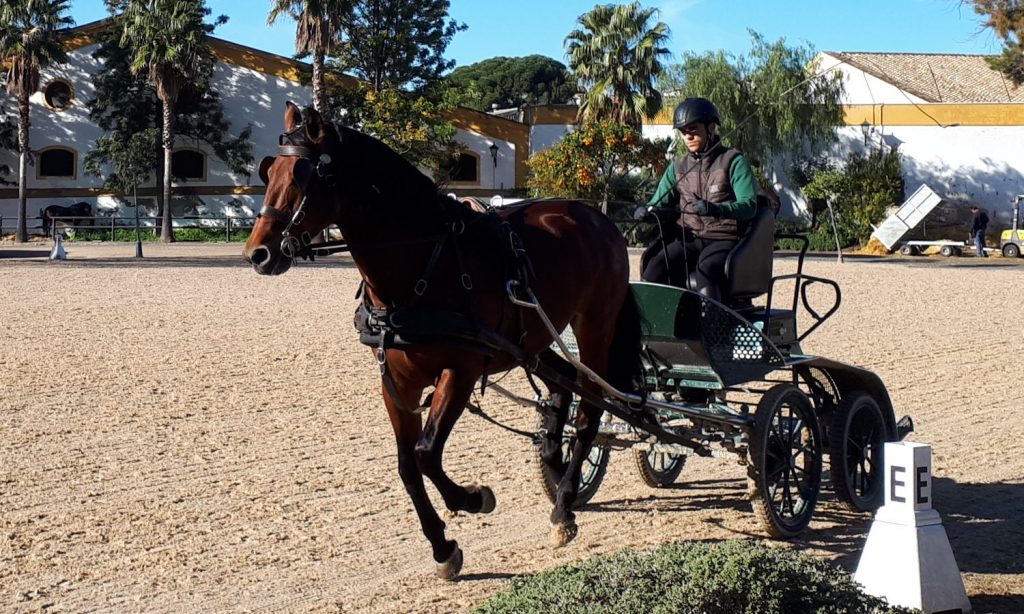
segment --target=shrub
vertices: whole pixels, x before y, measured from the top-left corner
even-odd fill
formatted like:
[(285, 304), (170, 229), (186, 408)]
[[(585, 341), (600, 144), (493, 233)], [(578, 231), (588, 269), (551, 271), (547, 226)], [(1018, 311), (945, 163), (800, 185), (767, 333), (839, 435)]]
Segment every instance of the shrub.
[(559, 612), (597, 614), (721, 612), (740, 613), (814, 612), (819, 613), (899, 613), (912, 611), (890, 606), (883, 600), (864, 594), (848, 574), (826, 562), (792, 550), (768, 546), (759, 541), (740, 540), (720, 543), (689, 543), (671, 544), (650, 552), (625, 551), (610, 557), (598, 557), (582, 563), (558, 568), (529, 577), (513, 580), (510, 588), (494, 596), (474, 610), (481, 614)]
[[(876, 148), (865, 154), (857, 153), (851, 154), (842, 169), (826, 168), (815, 170), (808, 183), (801, 188), (808, 199), (825, 198), (832, 203), (836, 218), (836, 229), (843, 247), (867, 242), (872, 231), (872, 224), (877, 225), (884, 219), (887, 208), (901, 203), (904, 195), (904, 181), (902, 175), (902, 155), (894, 148)], [(831, 221), (823, 221), (820, 231), (831, 231)]]

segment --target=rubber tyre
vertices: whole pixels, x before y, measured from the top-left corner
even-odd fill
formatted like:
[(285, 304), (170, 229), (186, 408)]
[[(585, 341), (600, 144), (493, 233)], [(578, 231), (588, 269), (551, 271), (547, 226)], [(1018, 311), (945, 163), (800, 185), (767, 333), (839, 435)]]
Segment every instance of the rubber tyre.
[(754, 426), (749, 439), (748, 480), (752, 508), (768, 534), (776, 538), (789, 539), (801, 533), (809, 524), (815, 508), (820, 489), (822, 466), (822, 445), (819, 425), (810, 400), (799, 388), (791, 384), (778, 384), (767, 391), (757, 406)]
[(919, 252), (916, 246), (908, 245), (904, 245), (899, 250), (901, 255), (908, 256), (915, 256), (919, 254)]
[[(573, 509), (579, 509), (586, 505), (593, 497), (599, 488), (605, 476), (610, 458), (610, 450), (595, 444), (591, 449), (589, 454), (582, 467), (580, 485), (576, 500), (573, 505)], [(563, 475), (568, 462), (569, 452), (575, 444), (576, 436), (563, 434), (562, 439), (562, 461), (558, 469), (552, 469), (545, 465), (542, 460), (538, 461), (542, 486), (546, 496), (553, 505), (556, 501), (557, 487)]]
[(634, 458), (637, 470), (643, 482), (653, 488), (664, 488), (673, 484), (684, 468), (687, 459), (686, 455), (680, 455), (663, 452), (639, 450), (634, 450)]
[(1002, 249), (1002, 255), (1007, 258), (1016, 258), (1020, 257), (1021, 250), (1019, 246), (1013, 243), (1009, 243), (1004, 245)]
[(943, 246), (940, 250), (940, 254), (945, 257), (951, 257), (955, 255), (955, 250), (952, 246)]
[(867, 392), (858, 390), (846, 393), (840, 402), (833, 417), (830, 432), (830, 467), (832, 483), (838, 500), (850, 510), (861, 512), (873, 511), (882, 505), (884, 494), (884, 443), (890, 439), (884, 415), (877, 401)]

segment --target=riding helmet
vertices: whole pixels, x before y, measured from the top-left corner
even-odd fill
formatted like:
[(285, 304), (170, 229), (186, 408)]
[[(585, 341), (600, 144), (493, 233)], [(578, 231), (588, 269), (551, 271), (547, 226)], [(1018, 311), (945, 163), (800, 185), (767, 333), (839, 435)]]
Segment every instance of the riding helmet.
[(690, 97), (682, 101), (676, 108), (674, 112), (673, 128), (680, 129), (687, 125), (698, 122), (706, 124), (711, 123), (721, 124), (720, 116), (717, 109), (714, 104), (705, 98), (695, 97)]

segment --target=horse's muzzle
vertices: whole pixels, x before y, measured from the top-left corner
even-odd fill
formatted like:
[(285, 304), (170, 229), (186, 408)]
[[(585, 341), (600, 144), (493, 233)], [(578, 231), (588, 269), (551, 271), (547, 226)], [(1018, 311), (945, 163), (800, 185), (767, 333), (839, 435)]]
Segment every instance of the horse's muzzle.
[(259, 245), (249, 250), (246, 250), (243, 255), (247, 261), (251, 263), (256, 272), (266, 275), (278, 275), (288, 270), (290, 263), (290, 259), (282, 258), (275, 258), (271, 250), (266, 245)]

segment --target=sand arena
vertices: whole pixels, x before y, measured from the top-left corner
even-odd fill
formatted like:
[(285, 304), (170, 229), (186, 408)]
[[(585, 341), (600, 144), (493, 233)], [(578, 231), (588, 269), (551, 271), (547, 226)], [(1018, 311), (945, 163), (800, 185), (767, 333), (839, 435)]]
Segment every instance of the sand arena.
[[(466, 414), (449, 442), (445, 466), (456, 480), (484, 482), (494, 489), (499, 505), (491, 515), (448, 517), (449, 533), (465, 551), (463, 578), (451, 584), (434, 579), (430, 552), (397, 474), (393, 440), (379, 394), (379, 373), (371, 353), (358, 343), (350, 322), (359, 274), (344, 255), (300, 266), (277, 278), (259, 277), (240, 260), (240, 245), (146, 245), (146, 258), (135, 262), (133, 245), (68, 245), (69, 261), (47, 262), (45, 245), (22, 249), (6, 244), (0, 251), (4, 299), (0, 312), (0, 436), (0, 610), (13, 611), (268, 611), (459, 612), (480, 603), (512, 577), (628, 547), (644, 548), (671, 541), (759, 537), (759, 528), (746, 500), (743, 468), (727, 458), (690, 461), (676, 488), (655, 490), (642, 485), (628, 452), (613, 454), (608, 476), (590, 507), (578, 515), (580, 537), (562, 550), (548, 546), (550, 505), (541, 491), (532, 444)], [(1024, 435), (1021, 288), (1024, 266), (1010, 261), (895, 257), (835, 263), (831, 258), (811, 261), (807, 272), (837, 280), (843, 287), (843, 309), (808, 340), (804, 350), (871, 368), (886, 381), (898, 415), (911, 414), (918, 426), (912, 438), (934, 446), (935, 506), (942, 515), (976, 612), (1024, 612), (1024, 456), (1019, 452)], [(794, 545), (854, 568), (870, 519), (839, 510), (825, 490), (814, 523)], [(488, 393), (483, 402), (493, 416), (516, 428), (532, 428), (534, 413)], [(523, 389), (523, 378), (513, 373), (504, 383)], [(775, 270), (786, 271), (793, 261), (782, 259)]]

